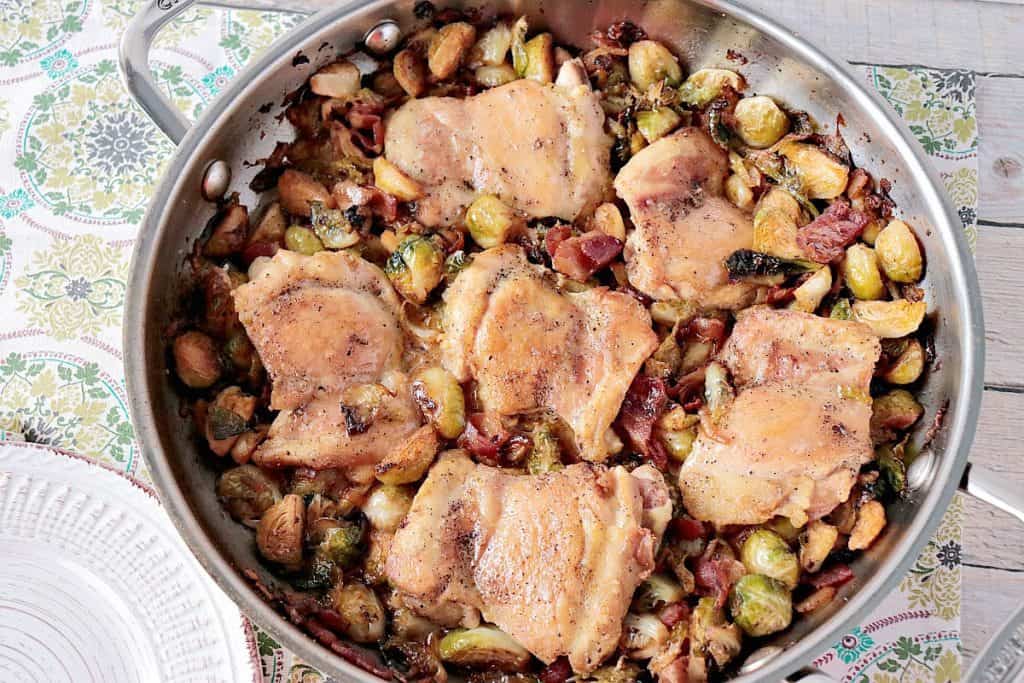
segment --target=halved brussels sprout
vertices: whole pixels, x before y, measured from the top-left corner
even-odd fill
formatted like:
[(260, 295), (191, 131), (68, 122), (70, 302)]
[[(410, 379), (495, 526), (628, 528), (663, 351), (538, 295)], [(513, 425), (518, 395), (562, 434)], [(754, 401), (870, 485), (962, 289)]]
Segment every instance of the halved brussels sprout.
[(361, 583), (338, 584), (331, 594), (332, 605), (345, 622), (345, 634), (352, 640), (359, 643), (373, 643), (381, 640), (384, 636), (386, 624), (386, 613), (380, 600), (372, 589)]
[(667, 300), (653, 302), (650, 307), (651, 318), (657, 323), (669, 327), (679, 324), (686, 324), (700, 313), (700, 307), (692, 300)]
[(703, 107), (719, 96), (727, 85), (737, 91), (743, 90), (746, 86), (744, 78), (736, 72), (724, 69), (706, 68), (695, 72), (688, 77), (679, 90), (682, 101), (692, 106)]
[(806, 280), (798, 287), (793, 292), (794, 299), (790, 307), (797, 310), (809, 313), (814, 312), (831, 289), (833, 281), (830, 267), (826, 265)]
[(858, 510), (856, 522), (848, 540), (848, 548), (853, 551), (867, 549), (879, 535), (886, 523), (885, 508), (878, 500), (870, 500), (863, 504)]
[(853, 310), (849, 299), (845, 298), (841, 298), (833, 305), (829, 316), (831, 319), (842, 320), (851, 320), (853, 317)]
[(652, 40), (642, 40), (633, 43), (629, 48), (628, 55), (628, 67), (630, 78), (636, 87), (642, 91), (646, 91), (653, 84), (663, 81), (670, 86), (678, 86), (682, 81), (682, 70), (676, 58), (664, 45)]
[(911, 393), (902, 389), (896, 389), (873, 399), (872, 407), (871, 430), (873, 439), (879, 443), (890, 440), (895, 435), (895, 431), (907, 429), (917, 421), (923, 412), (923, 408)]
[(360, 235), (352, 226), (346, 217), (344, 212), (338, 209), (330, 209), (318, 202), (311, 202), (311, 227), (325, 248), (337, 250), (351, 247), (360, 241)]
[(799, 557), (802, 568), (809, 573), (814, 573), (819, 570), (835, 545), (838, 538), (839, 532), (836, 527), (821, 520), (815, 520), (800, 534), (799, 541), (800, 548)]
[(309, 228), (297, 225), (293, 225), (286, 229), (284, 236), (285, 248), (292, 251), (308, 256), (310, 256), (324, 250), (324, 246), (313, 230)]
[(234, 445), (240, 435), (247, 431), (256, 408), (256, 398), (244, 393), (237, 385), (223, 389), (208, 407), (206, 419), (205, 433), (210, 449), (219, 456), (226, 455)]
[(524, 671), (532, 659), (530, 653), (510, 636), (494, 626), (485, 625), (469, 629), (455, 629), (444, 636), (439, 643), (439, 654), (443, 661), (462, 666), (475, 667), (490, 667), (505, 671)]
[(593, 229), (615, 238), (622, 242), (626, 240), (626, 230), (624, 220), (618, 207), (613, 203), (606, 202), (598, 206), (594, 213), (592, 221)]
[(625, 617), (619, 643), (622, 648), (627, 652), (629, 657), (636, 659), (648, 659), (654, 656), (663, 645), (668, 641), (670, 633), (664, 623), (656, 616), (652, 614), (644, 614), (640, 615), (631, 613)]
[(907, 224), (900, 220), (892, 220), (877, 236), (875, 242), (875, 249), (882, 267), (891, 281), (903, 283), (913, 283), (918, 281), (922, 275), (923, 262), (920, 247), (915, 236)]
[(640, 612), (650, 612), (681, 601), (686, 597), (686, 593), (680, 584), (665, 574), (655, 574), (648, 577), (638, 588), (632, 606)]
[(789, 543), (795, 542), (799, 537), (801, 530), (795, 526), (788, 517), (778, 516), (764, 523), (764, 527), (775, 533)]
[(754, 204), (754, 199), (753, 192), (751, 188), (740, 175), (734, 173), (727, 178), (725, 184), (725, 193), (730, 202), (738, 208), (745, 210), (751, 209)]
[(528, 63), (528, 56), (525, 49), (526, 39), (526, 35), (528, 31), (528, 25), (525, 16), (518, 19), (513, 25), (511, 31), (511, 38), (510, 49), (512, 57), (513, 68), (517, 75), (523, 76), (526, 70)]
[(881, 483), (884, 484), (883, 491), (898, 496), (905, 492), (907, 484), (906, 475), (906, 466), (903, 460), (904, 447), (900, 445), (895, 448), (889, 445), (884, 445), (876, 449), (876, 461), (878, 465)]
[(382, 191), (392, 195), (402, 201), (414, 201), (423, 197), (424, 191), (421, 184), (407, 175), (397, 166), (382, 156), (377, 156), (373, 162), (374, 185)]
[(531, 474), (544, 474), (558, 471), (563, 469), (560, 444), (550, 425), (543, 423), (534, 428), (532, 436), (532, 447), (526, 463), (527, 471)]
[(465, 400), (462, 388), (452, 374), (441, 366), (432, 366), (421, 370), (414, 375), (413, 388), (414, 396), (421, 409), (429, 418), (444, 439), (456, 439), (465, 428)]
[(486, 250), (504, 243), (518, 231), (523, 226), (523, 222), (507, 204), (494, 195), (485, 194), (477, 197), (467, 210), (466, 217), (466, 225), (474, 241)]
[(172, 353), (175, 363), (175, 371), (179, 378), (186, 386), (196, 389), (204, 389), (214, 385), (221, 376), (222, 370), (220, 358), (214, 341), (206, 334), (196, 331), (189, 331), (175, 338), (172, 349)]
[(519, 77), (511, 66), (507, 64), (502, 64), (498, 65), (485, 65), (477, 68), (474, 73), (475, 79), (482, 85), (489, 88), (497, 87), (517, 80)]
[(756, 207), (755, 217), (762, 212), (777, 210), (788, 216), (793, 223), (799, 226), (804, 221), (800, 204), (789, 191), (773, 185), (760, 199)]
[(702, 597), (692, 612), (690, 624), (691, 653), (711, 656), (720, 667), (724, 666), (740, 652), (742, 637), (739, 627), (726, 621), (723, 610), (717, 608), (713, 597)]
[(786, 140), (779, 144), (778, 150), (787, 159), (789, 166), (795, 169), (800, 179), (804, 193), (811, 199), (834, 199), (844, 192), (848, 184), (850, 169), (823, 150), (810, 144)]
[(353, 522), (343, 521), (337, 526), (331, 527), (324, 532), (323, 539), (317, 548), (317, 555), (322, 558), (341, 567), (346, 568), (354, 566), (362, 554), (361, 544), (364, 536), (362, 526)]
[(385, 264), (385, 272), (397, 290), (407, 299), (418, 304), (424, 303), (431, 292), (444, 278), (444, 253), (432, 238), (419, 235), (410, 235), (403, 240)]
[(919, 378), (923, 371), (925, 359), (925, 354), (922, 344), (916, 339), (908, 339), (904, 348), (897, 358), (886, 370), (883, 375), (884, 379), (891, 384), (904, 385), (913, 383)]
[(469, 59), (472, 65), (488, 65), (495, 66), (504, 64), (512, 43), (512, 27), (504, 21), (499, 21), (479, 39), (471, 50)]
[(359, 90), (361, 78), (359, 69), (346, 59), (326, 65), (311, 77), (309, 82), (310, 88), (317, 95), (333, 98), (342, 98), (353, 95)]
[(891, 301), (856, 301), (852, 307), (852, 319), (865, 323), (869, 326), (874, 334), (882, 338), (897, 338), (911, 335), (920, 327), (927, 310), (927, 304), (923, 301), (913, 302), (902, 299)]
[(292, 567), (298, 566), (302, 560), (302, 547), (304, 532), (305, 506), (302, 497), (290, 493), (264, 512), (257, 528), (256, 541), (260, 554), (269, 561)]
[(438, 30), (431, 41), (428, 50), (428, 65), (430, 70), (436, 78), (441, 80), (446, 79), (454, 75), (476, 41), (476, 30), (471, 24), (464, 22), (454, 22), (445, 25)]
[(781, 582), (791, 590), (796, 587), (801, 569), (796, 555), (785, 540), (775, 533), (766, 529), (757, 529), (744, 541), (741, 551), (741, 561), (750, 573), (768, 576)]
[(230, 453), (233, 460), (240, 465), (248, 463), (256, 449), (266, 437), (269, 431), (269, 425), (264, 424), (257, 425), (252, 429), (241, 434), (237, 439), (231, 449)]
[(886, 289), (882, 280), (875, 251), (863, 244), (857, 243), (848, 247), (843, 264), (843, 272), (845, 280), (847, 286), (857, 299), (864, 300), (874, 300), (879, 299), (885, 294)]
[(658, 433), (670, 456), (676, 462), (684, 462), (690, 453), (697, 436), (697, 427), (699, 423), (699, 416), (687, 413), (682, 406), (675, 406), (660, 417), (657, 424)]
[(408, 48), (397, 53), (393, 61), (393, 69), (394, 77), (403, 90), (411, 97), (418, 97), (426, 91), (428, 84), (427, 69), (420, 56), (416, 51)]
[(770, 577), (758, 574), (746, 574), (734, 585), (730, 593), (730, 611), (736, 624), (747, 634), (756, 637), (766, 636), (784, 629), (789, 626), (792, 619), (792, 600), (791, 593), (783, 583)]
[(362, 511), (374, 529), (392, 532), (396, 530), (405, 517), (413, 501), (413, 496), (411, 492), (402, 486), (380, 485), (373, 490), (362, 507)]
[(249, 230), (249, 222), (248, 211), (246, 207), (236, 202), (223, 211), (222, 215), (203, 247), (203, 253), (212, 258), (223, 258), (239, 251), (246, 242)]
[(541, 33), (525, 43), (523, 47), (525, 54), (526, 63), (522, 73), (522, 77), (544, 83), (551, 83), (554, 79), (554, 44), (552, 35), (548, 33)]
[(736, 130), (743, 142), (749, 146), (760, 149), (769, 147), (777, 142), (788, 132), (790, 125), (789, 119), (774, 100), (766, 96), (755, 96), (741, 99), (737, 104), (734, 114), (736, 121)]
[(435, 457), (440, 447), (440, 443), (434, 427), (430, 425), (424, 425), (417, 430), (403, 443), (396, 445), (375, 467), (375, 476), (381, 483), (389, 485), (399, 485), (412, 483), (422, 479)]
[(720, 363), (716, 361), (709, 364), (705, 373), (705, 403), (713, 421), (718, 422), (723, 416), (735, 397), (735, 392), (729, 382), (727, 369)]
[(652, 143), (669, 133), (679, 126), (682, 120), (678, 113), (669, 107), (660, 107), (652, 110), (637, 112), (636, 117), (637, 128), (648, 143)]
[(265, 511), (281, 500), (281, 493), (278, 484), (262, 470), (253, 465), (246, 464), (225, 471), (218, 480), (216, 490), (218, 496), (233, 518), (241, 522), (253, 523), (261, 517)]
[[(793, 259), (797, 260), (805, 258), (805, 254), (797, 242), (798, 227), (795, 219), (782, 209), (762, 207), (763, 202), (758, 207), (754, 217), (754, 231), (753, 246), (755, 252), (760, 252), (784, 259)], [(788, 193), (781, 192), (785, 195), (791, 197)]]

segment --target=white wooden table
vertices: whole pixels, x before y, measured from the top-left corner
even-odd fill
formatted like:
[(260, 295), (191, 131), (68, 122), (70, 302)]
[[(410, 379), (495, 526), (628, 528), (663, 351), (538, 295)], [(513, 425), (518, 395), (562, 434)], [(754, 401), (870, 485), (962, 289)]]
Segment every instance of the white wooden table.
[[(1016, 431), (1024, 421), (1024, 295), (1020, 294), (1024, 280), (1024, 61), (1020, 49), (1024, 39), (1024, 0), (987, 1), (969, 0), (740, 0), (787, 25), (837, 57), (857, 63), (973, 69), (977, 74), (977, 110), (980, 137), (979, 228), (976, 259), (983, 292), (987, 348), (984, 400), (972, 458), (1024, 487), (1024, 439)], [(1024, 598), (1024, 530), (1011, 516), (968, 500), (964, 536), (962, 633), (965, 662), (971, 659)]]

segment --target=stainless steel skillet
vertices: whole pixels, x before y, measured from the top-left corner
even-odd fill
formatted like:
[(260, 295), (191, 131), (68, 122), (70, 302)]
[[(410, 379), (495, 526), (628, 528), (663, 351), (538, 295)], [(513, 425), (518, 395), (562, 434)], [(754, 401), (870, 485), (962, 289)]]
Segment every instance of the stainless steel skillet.
[[(723, 0), (492, 0), (486, 10), (529, 17), (531, 26), (545, 26), (564, 42), (584, 45), (590, 31), (627, 18), (674, 48), (688, 67), (727, 66), (726, 50), (737, 50), (750, 61), (740, 69), (756, 91), (771, 94), (825, 122), (841, 111), (847, 123), (847, 141), (858, 164), (893, 181), (892, 197), (924, 242), (929, 270), (923, 283), (935, 325), (938, 362), (929, 374), (922, 398), (926, 410), (918, 440), (941, 413), (941, 424), (930, 447), (910, 467), (911, 496), (889, 510), (890, 524), (882, 540), (853, 564), (857, 579), (843, 587), (833, 604), (801, 619), (748, 660), (737, 680), (777, 681), (800, 668), (862, 618), (898, 582), (932, 534), (958, 485), (1024, 518), (1021, 494), (1006, 489), (989, 473), (968, 466), (968, 452), (975, 429), (982, 392), (983, 326), (978, 282), (960, 222), (921, 149), (893, 114), (850, 73), (799, 37), (754, 12)], [(131, 23), (122, 42), (121, 62), (128, 86), (141, 105), (178, 146), (139, 230), (125, 315), (126, 376), (136, 431), (169, 513), (201, 562), (240, 607), (304, 659), (345, 681), (376, 680), (312, 640), (273, 609), (241, 573), (253, 569), (271, 586), (275, 581), (260, 565), (249, 532), (229, 519), (214, 496), (214, 473), (194, 443), (190, 424), (178, 416), (179, 400), (167, 380), (164, 330), (175, 313), (186, 284), (186, 256), (215, 207), (202, 196), (223, 193), (230, 169), (230, 188), (252, 207), (257, 200), (247, 185), (258, 169), (245, 164), (268, 155), (276, 141), (292, 139), (290, 125), (278, 117), (284, 97), (337, 54), (362, 40), (387, 42), (414, 23), (413, 0), (360, 0), (333, 3), (272, 0), (217, 0), (218, 5), (307, 13), (320, 10), (282, 38), (235, 79), (192, 127), (155, 88), (146, 62), (150, 43), (161, 27), (195, 0), (156, 0)]]

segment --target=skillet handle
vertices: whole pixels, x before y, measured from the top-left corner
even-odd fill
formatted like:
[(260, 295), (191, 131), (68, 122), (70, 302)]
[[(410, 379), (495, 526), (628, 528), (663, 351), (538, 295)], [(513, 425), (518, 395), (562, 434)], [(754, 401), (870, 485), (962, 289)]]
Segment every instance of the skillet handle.
[[(149, 66), (149, 54), (154, 40), (162, 28), (178, 15), (194, 4), (197, 0), (152, 0), (130, 20), (121, 38), (119, 46), (119, 67), (128, 92), (159, 128), (177, 145), (185, 135), (190, 125), (188, 121), (156, 84)], [(327, 6), (331, 0), (212, 0), (202, 3), (230, 9), (247, 9), (309, 14)]]
[(1024, 524), (1024, 493), (1009, 484), (996, 473), (990, 470), (973, 465), (969, 461), (960, 482), (960, 488), (969, 495), (985, 502), (1014, 516)]

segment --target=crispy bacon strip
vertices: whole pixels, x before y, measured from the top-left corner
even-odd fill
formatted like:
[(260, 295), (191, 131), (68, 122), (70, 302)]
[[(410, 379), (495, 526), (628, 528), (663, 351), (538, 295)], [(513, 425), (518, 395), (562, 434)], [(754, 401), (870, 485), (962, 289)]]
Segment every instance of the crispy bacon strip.
[(626, 432), (634, 446), (640, 452), (657, 468), (663, 470), (667, 467), (668, 457), (663, 446), (653, 433), (655, 424), (665, 410), (668, 399), (667, 389), (663, 380), (639, 374), (633, 381), (623, 402), (618, 422)]
[(797, 242), (809, 259), (819, 263), (829, 263), (842, 257), (845, 248), (856, 240), (870, 222), (869, 216), (852, 208), (847, 200), (841, 198), (835, 200), (825, 211), (809, 224), (798, 229)]

